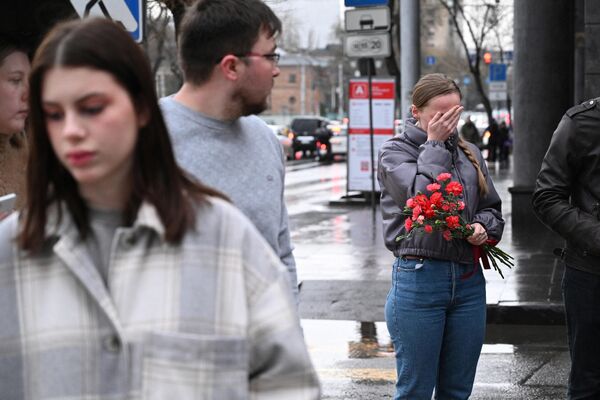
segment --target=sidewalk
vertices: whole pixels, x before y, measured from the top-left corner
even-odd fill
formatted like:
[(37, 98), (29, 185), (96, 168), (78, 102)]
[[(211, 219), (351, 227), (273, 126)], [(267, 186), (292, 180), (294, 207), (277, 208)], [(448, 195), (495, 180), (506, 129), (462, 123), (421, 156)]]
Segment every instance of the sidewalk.
[[(385, 247), (382, 240), (380, 209), (375, 213), (367, 206), (328, 207), (306, 211), (291, 217), (299, 278), (302, 282), (300, 311), (302, 318), (365, 321), (383, 321), (383, 307), (390, 284), (393, 256)], [(501, 169), (490, 165), (490, 173), (503, 203), (503, 215), (506, 221), (505, 231), (499, 246), (514, 257), (515, 265), (513, 269), (503, 268), (505, 280), (492, 270), (483, 271), (487, 281), (488, 323), (512, 324), (563, 325), (564, 320), (560, 285), (564, 266), (552, 253), (553, 248), (562, 246), (562, 240), (556, 235), (551, 233), (538, 222), (533, 220), (525, 229), (514, 230), (512, 225), (511, 196), (508, 190), (512, 185), (512, 169)]]
[[(338, 199), (345, 193), (345, 164), (339, 163), (327, 167), (320, 166), (318, 172), (307, 164), (288, 169), (286, 195), (299, 278), (302, 283), (300, 294), (300, 311), (305, 338), (312, 358), (322, 383), (324, 400), (374, 399), (392, 399), (396, 377), (394, 354), (383, 313), (387, 293), (390, 287), (393, 256), (383, 245), (379, 208), (373, 213), (369, 206), (330, 206), (327, 200)], [(512, 170), (491, 169), (492, 178), (502, 199), (506, 228), (500, 247), (514, 256), (516, 267), (506, 271), (504, 280), (494, 271), (486, 270), (484, 274), (487, 281), (488, 326), (471, 400), (520, 399), (551, 400), (565, 398), (569, 361), (560, 290), (562, 267), (552, 255), (553, 248), (561, 245), (561, 241), (545, 229), (532, 222), (525, 231), (513, 230), (509, 189), (512, 185)]]
[(564, 324), (564, 319), (561, 286), (564, 264), (552, 254), (554, 248), (563, 246), (563, 241), (559, 236), (551, 232), (536, 220), (528, 223), (526, 228), (513, 229), (511, 209), (511, 196), (508, 190), (512, 185), (512, 169), (502, 170), (491, 168), (490, 172), (503, 202), (503, 213), (506, 223), (504, 234), (499, 246), (515, 257), (515, 268), (507, 273), (504, 280), (494, 274), (486, 273), (487, 285), (488, 322), (518, 324)]

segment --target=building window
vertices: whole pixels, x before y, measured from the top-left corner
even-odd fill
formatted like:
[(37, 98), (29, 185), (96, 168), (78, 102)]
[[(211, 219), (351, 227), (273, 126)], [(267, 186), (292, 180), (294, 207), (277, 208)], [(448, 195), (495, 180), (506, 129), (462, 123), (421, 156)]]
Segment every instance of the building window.
[(296, 74), (290, 74), (289, 77), (288, 82), (291, 83), (296, 83)]

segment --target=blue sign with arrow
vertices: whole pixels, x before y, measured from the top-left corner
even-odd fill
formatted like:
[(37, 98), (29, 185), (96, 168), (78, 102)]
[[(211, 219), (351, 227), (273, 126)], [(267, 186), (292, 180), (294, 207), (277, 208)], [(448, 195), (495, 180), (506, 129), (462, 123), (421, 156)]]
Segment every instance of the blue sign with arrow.
[(128, 30), (136, 42), (141, 42), (143, 39), (143, 27), (145, 8), (145, 1), (141, 0), (125, 0), (126, 4), (137, 23), (137, 26), (135, 30)]
[(102, 17), (110, 19), (121, 25), (126, 30), (130, 33), (136, 42), (142, 42), (144, 29), (145, 8), (145, 0), (70, 0), (73, 7), (80, 17)]

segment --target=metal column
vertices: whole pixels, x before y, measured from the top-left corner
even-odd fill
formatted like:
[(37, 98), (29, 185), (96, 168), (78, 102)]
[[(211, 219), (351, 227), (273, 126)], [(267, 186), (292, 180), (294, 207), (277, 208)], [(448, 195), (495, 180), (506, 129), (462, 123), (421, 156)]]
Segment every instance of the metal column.
[(400, 0), (400, 55), (401, 77), (401, 97), (400, 101), (401, 105), (400, 118), (405, 121), (411, 105), (412, 88), (418, 80), (420, 76), (420, 0)]

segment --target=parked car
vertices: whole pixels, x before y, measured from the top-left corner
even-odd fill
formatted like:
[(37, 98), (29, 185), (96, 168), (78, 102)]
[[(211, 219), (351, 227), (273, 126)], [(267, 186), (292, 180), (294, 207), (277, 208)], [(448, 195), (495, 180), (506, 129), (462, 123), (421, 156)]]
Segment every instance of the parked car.
[(282, 125), (268, 124), (269, 128), (271, 129), (278, 139), (282, 147), (284, 153), (287, 160), (293, 160), (295, 157), (295, 152), (293, 146), (292, 134), (288, 134), (289, 129)]
[(333, 135), (330, 139), (331, 149), (332, 156), (347, 156), (348, 137), (347, 134), (347, 125), (340, 125), (335, 126), (331, 127)]
[(293, 144), (294, 152), (302, 151), (303, 155), (318, 155), (320, 160), (332, 159), (330, 139), (333, 135), (331, 131), (328, 127), (330, 123), (327, 119), (317, 116), (296, 117), (291, 121), (290, 130), (293, 136)]

